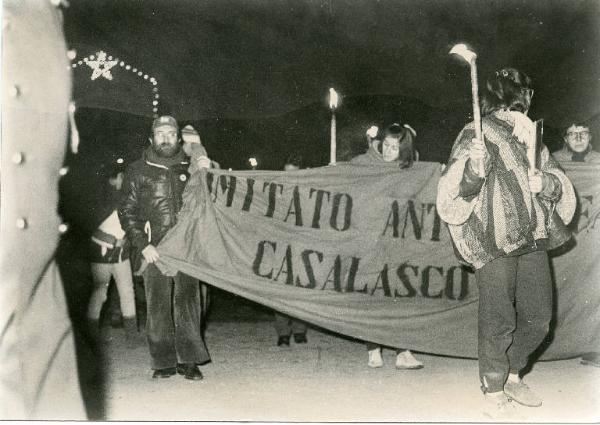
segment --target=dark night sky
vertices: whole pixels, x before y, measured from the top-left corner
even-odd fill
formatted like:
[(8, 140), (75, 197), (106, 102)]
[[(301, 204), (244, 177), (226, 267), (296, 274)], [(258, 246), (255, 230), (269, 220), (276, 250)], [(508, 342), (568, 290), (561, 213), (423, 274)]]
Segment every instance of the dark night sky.
[[(534, 77), (536, 92), (533, 112), (557, 128), (573, 120), (586, 120), (599, 113), (600, 105), (600, 2), (596, 0), (540, 0), (518, 1), (466, 0), (401, 0), (387, 1), (365, 0), (274, 1), (208, 0), (73, 0), (65, 13), (66, 40), (78, 51), (78, 59), (102, 49), (157, 78), (161, 97), (161, 110), (172, 112), (180, 119), (195, 120), (209, 118), (252, 118), (279, 115), (325, 100), (328, 87), (333, 86), (345, 96), (389, 94), (417, 99), (431, 106), (449, 109), (470, 102), (468, 68), (448, 55), (449, 47), (458, 42), (467, 42), (477, 51), (480, 76), (503, 65), (517, 66)], [(114, 81), (89, 81), (90, 71), (83, 66), (75, 71), (75, 94), (81, 105), (102, 107), (138, 114), (151, 115), (151, 87), (118, 68), (113, 69)]]
[[(101, 50), (158, 80), (159, 113), (171, 113), (183, 124), (192, 123), (199, 131), (210, 156), (226, 168), (247, 169), (249, 156), (258, 157), (260, 169), (280, 169), (291, 150), (303, 155), (307, 166), (316, 167), (328, 164), (330, 114), (326, 102), (327, 88), (334, 87), (343, 95), (338, 114), (338, 160), (344, 160), (365, 150), (364, 131), (370, 126), (391, 119), (410, 123), (418, 131), (417, 146), (422, 160), (445, 162), (457, 133), (471, 118), (469, 67), (447, 53), (456, 42), (467, 42), (477, 51), (480, 77), (500, 67), (512, 65), (532, 75), (536, 89), (530, 114), (534, 119), (544, 118), (546, 127), (544, 140), (553, 150), (561, 145), (560, 128), (574, 121), (585, 121), (596, 134), (595, 145), (600, 139), (600, 0), (530, 0), (526, 1), (458, 0), (435, 1), (429, 0), (73, 0), (64, 12), (66, 41), (77, 53), (74, 63)], [(85, 222), (87, 211), (79, 207), (90, 203), (79, 199), (81, 193), (95, 193), (100, 169), (124, 156), (126, 165), (139, 157), (146, 146), (152, 117), (153, 85), (119, 65), (111, 69), (113, 79), (90, 79), (92, 71), (84, 64), (73, 69), (78, 125), (82, 140), (79, 154), (66, 157), (71, 170), (61, 184), (63, 209), (75, 215), (72, 220)]]

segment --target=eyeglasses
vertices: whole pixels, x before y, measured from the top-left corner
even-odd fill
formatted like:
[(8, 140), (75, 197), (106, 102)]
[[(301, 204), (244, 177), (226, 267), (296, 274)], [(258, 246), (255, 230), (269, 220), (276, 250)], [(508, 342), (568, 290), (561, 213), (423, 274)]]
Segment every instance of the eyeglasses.
[(566, 133), (567, 138), (571, 139), (575, 139), (579, 138), (580, 139), (587, 138), (590, 136), (590, 132), (588, 131), (582, 131), (578, 132), (570, 132)]
[(521, 88), (521, 92), (525, 94), (529, 94), (530, 97), (532, 97), (534, 93), (534, 89), (530, 88)]

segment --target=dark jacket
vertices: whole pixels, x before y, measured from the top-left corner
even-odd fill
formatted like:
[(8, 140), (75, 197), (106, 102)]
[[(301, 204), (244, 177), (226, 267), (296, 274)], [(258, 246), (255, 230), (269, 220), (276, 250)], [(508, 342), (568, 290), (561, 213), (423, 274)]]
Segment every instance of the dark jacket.
[(126, 171), (123, 184), (124, 196), (119, 212), (121, 224), (132, 246), (132, 261), (134, 270), (138, 270), (141, 262), (141, 251), (149, 244), (157, 246), (169, 229), (175, 225), (177, 220), (177, 215), (182, 205), (182, 194), (189, 177), (188, 169), (189, 162), (182, 152), (178, 157), (171, 160), (164, 160), (155, 156), (149, 147), (144, 153), (141, 159), (131, 164)]
[(124, 194), (122, 190), (117, 190), (106, 182), (102, 182), (97, 191), (89, 196), (89, 211), (87, 211), (89, 217), (89, 221), (93, 226), (94, 231), (112, 214), (114, 210), (117, 210), (122, 203)]

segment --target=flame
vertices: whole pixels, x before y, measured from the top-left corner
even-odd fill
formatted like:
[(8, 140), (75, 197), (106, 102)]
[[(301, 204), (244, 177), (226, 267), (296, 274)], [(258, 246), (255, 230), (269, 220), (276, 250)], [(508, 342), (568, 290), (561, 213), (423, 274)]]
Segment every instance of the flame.
[(476, 53), (469, 49), (465, 44), (461, 43), (456, 45), (451, 49), (449, 53), (452, 54), (456, 54), (460, 56), (468, 62), (469, 62), (477, 57)]
[(332, 88), (330, 88), (329, 91), (329, 105), (331, 109), (333, 109), (337, 108), (338, 104), (338, 98), (339, 100), (338, 93)]

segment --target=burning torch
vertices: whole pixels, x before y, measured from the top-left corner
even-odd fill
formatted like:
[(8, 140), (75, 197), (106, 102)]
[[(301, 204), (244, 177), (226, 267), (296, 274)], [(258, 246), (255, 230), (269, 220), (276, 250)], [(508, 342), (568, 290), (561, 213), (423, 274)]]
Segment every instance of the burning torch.
[(252, 157), (248, 159), (248, 161), (250, 165), (252, 170), (256, 170), (258, 165), (258, 162), (256, 158), (254, 157)]
[(336, 119), (335, 112), (338, 106), (338, 101), (339, 99), (338, 94), (333, 88), (329, 88), (329, 105), (331, 112), (331, 118), (330, 141), (330, 165), (336, 165)]
[[(455, 54), (461, 57), (469, 63), (471, 78), (472, 98), (472, 102), (476, 139), (483, 143), (483, 139), (480, 108), (478, 92), (478, 84), (476, 60), (477, 56), (475, 52), (471, 51), (465, 44), (457, 44), (450, 50), (449, 54)], [(479, 162), (478, 167), (478, 173), (482, 178), (485, 174), (484, 166), (483, 162)]]

